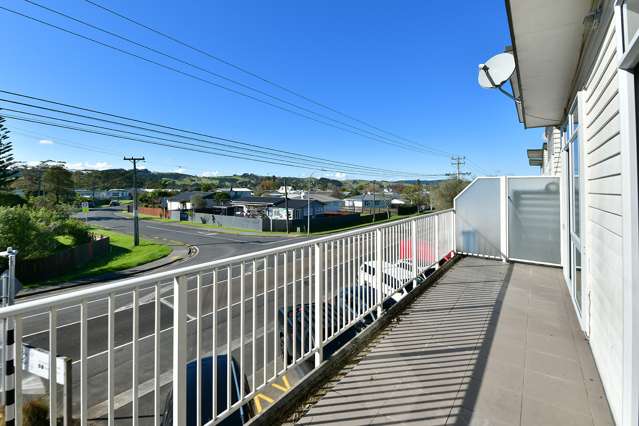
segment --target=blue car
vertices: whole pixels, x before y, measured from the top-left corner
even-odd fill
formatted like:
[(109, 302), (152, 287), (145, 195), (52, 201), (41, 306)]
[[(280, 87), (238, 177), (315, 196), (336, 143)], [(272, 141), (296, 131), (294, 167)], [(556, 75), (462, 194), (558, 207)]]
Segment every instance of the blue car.
[[(213, 358), (209, 356), (202, 358), (201, 379), (201, 394), (202, 422), (209, 422), (212, 418), (213, 407), (212, 400)], [(192, 361), (187, 364), (186, 387), (187, 411), (187, 426), (196, 426), (196, 385), (197, 365), (196, 361)], [(228, 356), (219, 354), (216, 358), (217, 366), (217, 415), (227, 408), (227, 392), (226, 373)], [(219, 424), (228, 426), (243, 425), (249, 421), (255, 414), (253, 402), (249, 401), (242, 406)], [(240, 380), (244, 380), (244, 386), (245, 392), (249, 392), (248, 381), (245, 375), (240, 377), (239, 363), (231, 356), (231, 405), (237, 402), (240, 397)], [(172, 389), (168, 394), (163, 412), (162, 426), (173, 426), (173, 415), (172, 410), (173, 406)]]

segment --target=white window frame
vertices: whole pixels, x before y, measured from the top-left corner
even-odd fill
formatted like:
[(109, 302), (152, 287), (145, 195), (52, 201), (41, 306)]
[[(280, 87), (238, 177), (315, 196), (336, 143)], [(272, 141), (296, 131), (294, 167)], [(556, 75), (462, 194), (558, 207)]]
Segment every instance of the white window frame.
[(623, 362), (622, 367), (623, 377), (621, 418), (619, 424), (632, 426), (639, 424), (639, 288), (639, 216), (639, 197), (637, 115), (635, 76), (632, 71), (639, 66), (639, 31), (628, 40), (630, 35), (625, 33), (628, 26), (625, 0), (618, 0), (615, 5), (614, 23), (616, 27), (616, 43), (618, 51), (622, 53), (619, 63), (618, 75), (620, 119), (620, 143), (622, 166), (622, 212), (622, 255), (623, 315)]
[[(565, 124), (562, 128), (567, 130), (562, 132), (563, 146), (562, 151), (565, 157), (563, 174), (567, 177), (563, 182), (567, 191), (565, 198), (565, 203), (567, 211), (566, 220), (567, 226), (566, 239), (564, 243), (568, 247), (565, 251), (567, 258), (564, 264), (564, 274), (575, 312), (582, 330), (589, 335), (589, 322), (590, 302), (588, 280), (589, 269), (587, 259), (586, 234), (586, 203), (585, 182), (587, 178), (584, 159), (585, 155), (584, 142), (584, 124), (585, 99), (583, 91), (579, 91), (573, 100)], [(573, 239), (574, 229), (574, 213), (572, 209), (574, 205), (573, 176), (573, 150), (572, 145), (578, 136), (579, 142), (578, 152), (579, 180), (579, 209), (578, 214), (580, 227), (578, 236)], [(580, 298), (581, 306), (577, 306), (575, 294), (575, 282), (576, 268), (573, 268), (573, 259), (575, 255), (573, 248), (573, 241), (575, 241), (580, 253), (581, 272), (580, 276), (581, 284)], [(575, 127), (575, 111), (578, 123)]]

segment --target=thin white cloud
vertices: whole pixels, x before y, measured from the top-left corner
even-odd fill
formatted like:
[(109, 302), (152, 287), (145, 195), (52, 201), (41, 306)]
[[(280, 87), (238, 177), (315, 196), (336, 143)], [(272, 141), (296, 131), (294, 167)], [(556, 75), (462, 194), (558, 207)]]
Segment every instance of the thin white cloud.
[(181, 167), (178, 167), (174, 170), (172, 171), (175, 173), (183, 173), (187, 172), (187, 169), (183, 167), (179, 166)]
[(53, 145), (54, 143), (54, 141), (47, 139), (41, 139), (40, 141), (39, 139), (39, 144), (46, 145)]
[(323, 177), (333, 179), (341, 180), (345, 180), (347, 175), (345, 174), (347, 173), (337, 172), (333, 172), (335, 173), (329, 172), (323, 174)]
[(65, 168), (72, 170), (106, 170), (114, 167), (113, 165), (107, 162), (98, 162), (94, 163), (84, 162), (77, 162), (75, 163), (67, 163)]
[(40, 163), (40, 161), (30, 160), (31, 161), (27, 161), (27, 163), (26, 163), (28, 167), (35, 167), (39, 165)]
[(219, 171), (205, 171), (200, 174), (201, 177), (215, 177), (219, 175)]

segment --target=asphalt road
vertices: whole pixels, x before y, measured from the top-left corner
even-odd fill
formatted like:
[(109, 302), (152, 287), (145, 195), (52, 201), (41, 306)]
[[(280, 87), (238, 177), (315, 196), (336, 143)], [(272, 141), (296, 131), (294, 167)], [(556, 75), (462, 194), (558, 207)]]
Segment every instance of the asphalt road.
[[(304, 240), (305, 238), (299, 237), (223, 234), (212, 229), (191, 227), (175, 223), (144, 220), (140, 220), (140, 233), (144, 238), (157, 239), (189, 245), (198, 247), (198, 255), (183, 262), (179, 266), (193, 264), (230, 257)], [(102, 208), (89, 211), (89, 224), (106, 228), (125, 233), (132, 233), (133, 227), (132, 219), (124, 216), (121, 208)]]
[[(240, 347), (244, 348), (245, 368), (250, 381), (256, 376), (256, 385), (262, 384), (265, 369), (269, 378), (273, 375), (275, 362), (280, 370), (283, 361), (278, 357), (275, 312), (283, 307), (301, 303), (303, 293), (304, 302), (308, 303), (313, 279), (308, 273), (308, 253), (305, 259), (303, 277), (301, 252), (297, 251), (295, 262), (292, 255), (278, 257), (277, 267), (273, 263), (272, 257), (265, 269), (262, 259), (256, 259), (254, 274), (252, 261), (246, 264), (244, 285), (245, 303), (241, 303), (242, 284), (239, 265), (232, 269), (222, 268), (216, 271), (213, 286), (213, 271), (200, 274), (200, 306), (203, 354), (210, 353), (215, 346), (217, 353), (231, 352), (238, 360)], [(146, 238), (158, 238), (198, 246), (198, 256), (168, 267), (169, 269), (252, 252), (300, 241), (300, 238), (225, 235), (170, 223), (147, 221), (140, 221), (141, 235)], [(107, 349), (108, 326), (108, 300), (101, 299), (88, 302), (88, 345), (89, 359), (87, 364), (89, 381), (88, 394), (90, 418), (103, 417), (106, 412), (108, 365)], [(132, 293), (125, 293), (113, 297), (115, 350), (113, 354), (115, 367), (114, 384), (116, 415), (123, 417), (124, 424), (130, 422), (130, 394), (132, 363)], [(152, 288), (140, 290), (139, 321), (139, 357), (140, 409), (142, 415), (152, 414), (155, 323), (154, 312), (156, 303)], [(79, 396), (80, 306), (68, 306), (58, 311), (57, 336), (59, 354), (71, 357), (74, 362), (73, 378), (74, 412), (79, 413)], [(162, 404), (171, 382), (173, 297), (171, 281), (158, 283), (161, 296), (160, 346), (161, 398)], [(342, 256), (329, 254), (329, 274), (338, 286), (351, 286), (358, 281), (357, 272), (360, 262), (372, 259), (372, 253), (362, 243), (342, 245)], [(48, 348), (48, 313), (26, 317), (23, 322), (25, 342), (44, 349)], [(196, 319), (198, 306), (196, 276), (188, 278), (188, 358), (192, 360), (195, 356)], [(121, 216), (113, 209), (91, 211), (90, 223), (124, 232), (131, 232), (132, 220)], [(243, 334), (240, 326), (243, 306), (245, 320)], [(329, 299), (339, 291), (335, 289), (325, 296)], [(253, 344), (255, 344), (255, 366), (253, 370)], [(277, 292), (274, 285), (277, 268)], [(256, 328), (255, 337), (252, 332), (254, 321)], [(212, 312), (217, 314), (214, 324)], [(244, 346), (240, 338), (244, 335)]]

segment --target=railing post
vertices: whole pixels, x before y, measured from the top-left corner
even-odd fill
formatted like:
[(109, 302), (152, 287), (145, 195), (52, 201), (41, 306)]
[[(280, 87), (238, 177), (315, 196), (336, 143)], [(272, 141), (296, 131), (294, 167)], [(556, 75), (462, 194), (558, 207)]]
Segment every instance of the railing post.
[(416, 284), (416, 279), (418, 275), (417, 247), (417, 218), (410, 221), (411, 227), (411, 246), (412, 262), (413, 280), (414, 284)]
[(314, 248), (314, 263), (315, 275), (314, 279), (315, 295), (315, 314), (314, 318), (315, 322), (314, 338), (315, 342), (315, 366), (317, 367), (323, 362), (323, 340), (324, 310), (323, 306), (324, 302), (323, 287), (323, 268), (324, 268), (322, 255), (323, 247), (323, 243), (317, 243)]
[(500, 179), (500, 245), (500, 251), (503, 262), (507, 262), (509, 254), (508, 253), (508, 199), (507, 176), (501, 176)]
[(378, 303), (377, 310), (378, 318), (382, 316), (383, 310), (383, 303), (385, 297), (383, 291), (383, 275), (382, 271), (383, 267), (383, 243), (382, 232), (380, 228), (376, 228), (376, 234), (375, 257), (375, 282), (377, 291), (376, 292), (378, 296)]
[(187, 326), (186, 322), (187, 314), (187, 287), (185, 277), (175, 277), (173, 283), (173, 391), (173, 425), (182, 425), (186, 424), (186, 374), (187, 352)]
[(452, 251), (453, 251), (456, 256), (457, 252), (456, 230), (456, 210), (454, 207), (451, 213), (451, 226), (450, 233), (451, 231), (450, 242), (450, 247)]
[(436, 268), (438, 268), (440, 258), (441, 258), (439, 254), (439, 214), (434, 215), (435, 229), (435, 248), (434, 252), (435, 254), (434, 259), (436, 263)]

